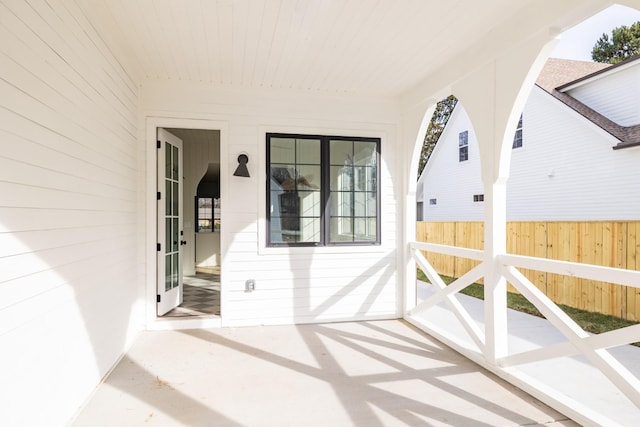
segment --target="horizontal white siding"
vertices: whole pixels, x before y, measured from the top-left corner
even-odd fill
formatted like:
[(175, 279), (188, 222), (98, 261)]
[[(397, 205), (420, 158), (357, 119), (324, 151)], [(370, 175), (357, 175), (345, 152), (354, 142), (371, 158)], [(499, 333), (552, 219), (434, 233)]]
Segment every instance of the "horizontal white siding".
[(512, 220), (628, 220), (640, 218), (640, 187), (634, 184), (640, 181), (640, 149), (612, 150), (617, 140), (537, 87), (531, 93), (524, 112), (523, 148), (512, 151), (510, 175), (507, 185), (507, 219)]
[[(401, 180), (390, 178), (396, 174), (396, 144), (397, 112), (395, 103), (374, 99), (357, 100), (304, 93), (255, 92), (233, 91), (210, 86), (197, 86), (148, 81), (142, 84), (143, 111), (150, 116), (166, 117), (205, 118), (226, 123), (227, 135), (221, 135), (223, 156), (221, 170), (229, 172), (222, 175), (222, 319), (225, 325), (239, 325), (331, 321), (398, 317), (397, 244), (397, 210), (402, 201), (399, 195)], [(376, 136), (382, 137), (380, 170), (381, 198), (382, 244), (378, 247), (320, 248), (265, 248), (266, 237), (263, 224), (266, 216), (266, 132), (282, 132), (333, 135)], [(231, 176), (237, 165), (237, 155), (242, 152), (248, 153), (250, 179)], [(248, 278), (256, 280), (256, 291), (245, 294), (245, 282)]]
[[(420, 178), (423, 188), (424, 221), (458, 221), (462, 220), (477, 221), (483, 219), (483, 202), (474, 202), (473, 195), (484, 193), (480, 172), (480, 155), (473, 127), (463, 105), (459, 102), (451, 116), (448, 124), (443, 132), (433, 153)], [(468, 160), (459, 162), (459, 132), (468, 131), (469, 153)], [(430, 199), (436, 199), (435, 205), (430, 204)]]
[(72, 416), (96, 384), (122, 353), (132, 335), (141, 327), (138, 301), (143, 283), (140, 264), (139, 167), (137, 148), (137, 121), (138, 95), (136, 86), (74, 2), (30, 2), (17, 0), (0, 4), (0, 231), (0, 393), (2, 425), (62, 425)]
[(607, 74), (605, 78), (595, 78), (567, 92), (569, 94), (591, 108), (618, 124), (624, 126), (631, 126), (640, 124), (640, 63), (636, 59), (635, 64)]
[[(507, 219), (511, 221), (554, 220), (628, 220), (640, 218), (640, 186), (634, 184), (640, 181), (640, 149), (613, 150), (616, 139), (538, 87), (534, 87), (526, 104), (523, 117), (523, 147), (511, 150), (510, 174), (507, 183)], [(472, 195), (482, 193), (482, 187), (477, 142), (468, 117), (459, 103), (421, 178), (424, 183), (424, 221), (477, 221), (483, 218), (482, 203), (472, 203)], [(469, 162), (458, 163), (458, 133), (469, 128)], [(429, 198), (437, 198), (437, 206), (429, 205)]]

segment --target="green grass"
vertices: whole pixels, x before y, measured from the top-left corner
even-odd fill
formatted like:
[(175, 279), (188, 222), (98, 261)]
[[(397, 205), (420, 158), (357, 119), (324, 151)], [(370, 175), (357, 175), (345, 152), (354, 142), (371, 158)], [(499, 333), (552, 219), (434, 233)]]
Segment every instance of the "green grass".
[[(562, 310), (587, 332), (598, 334), (640, 323), (608, 315), (586, 311), (568, 306), (560, 304), (557, 306)], [(534, 305), (523, 296), (519, 294), (511, 292), (507, 292), (507, 304), (509, 308), (539, 317), (544, 317)], [(459, 293), (480, 299), (484, 299), (484, 286), (477, 283), (473, 283)], [(417, 278), (428, 283), (430, 282), (421, 270), (417, 268)], [(440, 276), (447, 285), (456, 279), (445, 276)], [(633, 345), (640, 347), (640, 343), (633, 343)]]

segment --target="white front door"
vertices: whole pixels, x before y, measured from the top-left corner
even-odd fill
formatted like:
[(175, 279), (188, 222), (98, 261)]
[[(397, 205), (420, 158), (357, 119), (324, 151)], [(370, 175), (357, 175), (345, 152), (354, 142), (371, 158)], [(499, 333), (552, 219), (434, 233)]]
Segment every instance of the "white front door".
[(158, 128), (157, 133), (158, 148), (157, 153), (157, 170), (158, 174), (157, 183), (158, 200), (157, 205), (157, 315), (161, 316), (182, 303), (183, 280), (182, 271), (182, 247), (185, 243), (183, 239), (182, 149), (182, 140), (162, 128)]

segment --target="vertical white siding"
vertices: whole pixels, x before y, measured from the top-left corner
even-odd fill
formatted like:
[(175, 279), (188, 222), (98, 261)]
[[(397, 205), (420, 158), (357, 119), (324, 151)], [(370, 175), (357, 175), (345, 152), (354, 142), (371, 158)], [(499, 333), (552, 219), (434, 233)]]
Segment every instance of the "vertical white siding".
[[(400, 181), (390, 178), (398, 173), (395, 167), (397, 112), (395, 104), (374, 100), (350, 100), (343, 98), (266, 91), (254, 93), (204, 86), (169, 84), (159, 81), (147, 81), (141, 86), (144, 114), (159, 117), (205, 118), (225, 123), (229, 134), (221, 134), (224, 154), (220, 170), (228, 172), (222, 176), (222, 320), (227, 325), (330, 321), (398, 317), (398, 310), (396, 270), (397, 206), (404, 202), (399, 196)], [(382, 244), (375, 247), (265, 249), (266, 185), (266, 166), (265, 149), (267, 132), (280, 132), (381, 137), (381, 198)], [(250, 178), (234, 177), (238, 153), (248, 153)], [(244, 293), (246, 279), (256, 279), (256, 291)]]
[[(451, 116), (421, 177), (424, 190), (423, 200), (424, 216), (424, 221), (477, 221), (483, 218), (483, 202), (474, 202), (473, 195), (484, 193), (480, 170), (480, 155), (476, 138), (471, 122), (461, 102), (459, 102)], [(469, 153), (468, 160), (459, 162), (459, 132), (468, 131)], [(436, 205), (430, 204), (430, 199), (436, 199)]]
[(630, 126), (640, 124), (640, 61), (636, 60), (634, 64), (627, 66), (623, 66), (618, 70), (614, 70), (604, 78), (596, 78), (568, 91), (570, 95), (621, 126)]
[(70, 417), (120, 355), (141, 321), (136, 304), (142, 282), (137, 247), (139, 241), (136, 140), (138, 97), (136, 87), (74, 2), (30, 2), (17, 0), (0, 4), (0, 217), (0, 398), (2, 425), (61, 425)]

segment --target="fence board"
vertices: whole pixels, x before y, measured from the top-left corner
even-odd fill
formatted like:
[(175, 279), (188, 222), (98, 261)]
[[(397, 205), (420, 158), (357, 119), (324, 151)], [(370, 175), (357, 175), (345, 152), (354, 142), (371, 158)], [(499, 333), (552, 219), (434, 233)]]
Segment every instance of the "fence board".
[[(605, 221), (585, 222), (566, 221), (562, 222), (508, 222), (507, 227), (507, 253), (636, 270), (640, 270), (640, 221)], [(640, 289), (596, 281), (525, 269), (522, 273), (556, 303), (634, 320), (640, 320)], [(418, 222), (416, 238), (421, 241), (482, 250), (484, 246), (484, 224), (480, 222)], [(459, 278), (479, 262), (440, 254), (428, 253), (426, 257), (440, 274)]]

